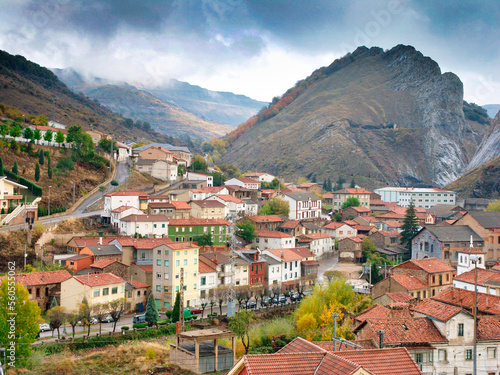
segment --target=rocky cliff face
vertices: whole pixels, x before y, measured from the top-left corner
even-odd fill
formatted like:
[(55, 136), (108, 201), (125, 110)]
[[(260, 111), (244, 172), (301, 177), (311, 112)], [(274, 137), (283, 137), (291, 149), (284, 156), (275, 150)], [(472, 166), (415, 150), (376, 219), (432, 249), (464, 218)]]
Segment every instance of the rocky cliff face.
[(488, 127), (465, 119), (463, 109), (463, 87), (459, 78), (452, 73), (441, 74), (438, 64), (411, 47), (399, 45), (386, 52), (379, 48), (360, 47), (351, 54), (318, 71), (295, 88), (307, 87), (285, 107), (278, 110), (276, 115), (251, 127), (236, 138), (223, 161), (235, 163), (245, 170), (264, 170), (288, 177), (303, 175), (321, 180), (325, 178), (352, 177), (367, 186), (379, 186), (384, 184), (407, 185), (429, 184), (443, 186), (457, 178), (476, 150)]
[(498, 112), (492, 124), (490, 129), (484, 138), (479, 147), (476, 153), (466, 168), (466, 171), (471, 170), (485, 163), (489, 160), (497, 158), (500, 154), (500, 112)]

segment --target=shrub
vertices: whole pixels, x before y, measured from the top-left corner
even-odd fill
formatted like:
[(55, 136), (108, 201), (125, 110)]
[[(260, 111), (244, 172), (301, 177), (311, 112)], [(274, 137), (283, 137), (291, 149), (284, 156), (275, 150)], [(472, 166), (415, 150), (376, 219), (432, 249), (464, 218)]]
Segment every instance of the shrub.
[(133, 324), (132, 328), (133, 327), (135, 329), (139, 329), (147, 327), (149, 325), (146, 323), (136, 323), (138, 324)]
[(129, 327), (127, 326), (122, 326), (121, 329), (123, 331), (128, 331), (129, 329)]
[(63, 171), (69, 170), (73, 170), (74, 168), (74, 164), (70, 157), (66, 158), (64, 158), (60, 159), (56, 165), (56, 168)]
[(167, 312), (165, 313), (168, 319), (171, 319), (172, 315), (172, 310), (167, 310), (169, 311), (165, 311)]
[(110, 184), (113, 186), (118, 186), (119, 184), (116, 180), (112, 180)]

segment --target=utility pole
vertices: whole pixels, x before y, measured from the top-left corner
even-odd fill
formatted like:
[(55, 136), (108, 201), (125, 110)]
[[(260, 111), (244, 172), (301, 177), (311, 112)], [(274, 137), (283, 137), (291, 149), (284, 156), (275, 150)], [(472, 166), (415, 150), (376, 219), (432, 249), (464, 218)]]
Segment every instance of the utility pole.
[(181, 268), (180, 271), (181, 272), (180, 279), (180, 309), (179, 314), (180, 314), (179, 318), (181, 327), (181, 332), (185, 331), (184, 330), (184, 292), (184, 268)]
[(73, 204), (75, 204), (75, 194), (76, 184), (74, 181), (73, 196)]
[(235, 255), (234, 251), (235, 235), (235, 231), (236, 229), (234, 223), (230, 227), (232, 231), (231, 237), (230, 250), (231, 248), (230, 255), (231, 279), (229, 286), (228, 297), (227, 316), (230, 317), (233, 315), (235, 308), (234, 309), (235, 289), (235, 261), (234, 259)]
[(110, 154), (109, 171), (109, 178), (111, 178), (111, 164), (113, 156), (113, 141), (111, 136), (110, 143)]

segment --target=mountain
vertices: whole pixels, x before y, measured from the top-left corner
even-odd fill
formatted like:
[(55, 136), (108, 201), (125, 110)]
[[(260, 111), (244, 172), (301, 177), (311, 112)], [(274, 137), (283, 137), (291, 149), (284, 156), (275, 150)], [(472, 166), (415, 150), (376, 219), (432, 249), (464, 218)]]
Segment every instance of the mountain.
[[(113, 85), (135, 89), (145, 92), (169, 104), (183, 109), (196, 115), (205, 121), (236, 126), (255, 114), (270, 103), (255, 100), (243, 95), (238, 95), (228, 92), (211, 91), (188, 83), (172, 79), (165, 84), (155, 84), (149, 85), (141, 83), (130, 83), (110, 81), (95, 77), (84, 77), (72, 69), (52, 69), (54, 73), (74, 91), (83, 93), (94, 99), (100, 99), (93, 96), (97, 88), (102, 85)], [(115, 101), (121, 101), (118, 96)]]
[(488, 105), (484, 105), (482, 106), (487, 112), (490, 117), (493, 118), (497, 115), (500, 110), (500, 104), (490, 104)]
[(494, 159), (491, 159), (483, 164), (463, 174), (460, 178), (446, 186), (447, 189), (457, 192), (460, 198), (475, 198), (500, 199), (500, 155)]
[(500, 154), (500, 112), (498, 112), (489, 130), (486, 134), (481, 143), (476, 153), (468, 165), (465, 169), (467, 171), (471, 170), (485, 163), (489, 160), (497, 158)]
[[(79, 125), (89, 131), (91, 123), (93, 128), (113, 135), (120, 139), (151, 140), (168, 142), (178, 145), (185, 145), (185, 143), (166, 135), (162, 135), (142, 127), (128, 124), (124, 118), (84, 96), (74, 93), (49, 70), (18, 55), (14, 56), (4, 51), (0, 51), (0, 103), (17, 108), (16, 116), (25, 113), (27, 122), (33, 116), (42, 115), (51, 119), (54, 111), (56, 121), (67, 125)], [(9, 113), (2, 113), (3, 116), (9, 117)]]
[[(480, 107), (469, 105), (463, 101), (463, 84), (454, 73), (442, 73), (437, 63), (409, 46), (399, 45), (386, 52), (377, 47), (370, 48), (360, 47), (353, 52), (316, 71), (309, 77), (299, 82), (279, 99), (273, 101), (269, 107), (247, 121), (225, 138), (231, 144), (222, 162), (233, 163), (245, 171), (252, 170), (265, 171), (288, 178), (303, 176), (321, 181), (329, 177), (334, 182), (339, 176), (347, 180), (354, 178), (357, 184), (372, 187), (387, 185), (411, 186), (444, 185), (458, 178), (474, 153), (489, 127), (489, 118)], [(467, 106), (467, 117), (463, 112)]]

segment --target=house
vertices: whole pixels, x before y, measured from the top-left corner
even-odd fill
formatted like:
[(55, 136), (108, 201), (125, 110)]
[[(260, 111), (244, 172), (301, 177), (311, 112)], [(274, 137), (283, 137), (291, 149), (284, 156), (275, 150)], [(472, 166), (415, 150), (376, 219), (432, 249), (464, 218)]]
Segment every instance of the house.
[(177, 242), (194, 241), (198, 241), (201, 236), (210, 235), (214, 246), (226, 246), (228, 238), (228, 227), (232, 224), (224, 219), (173, 219), (175, 220), (170, 220), (168, 228), (168, 237), (173, 241)]
[(228, 210), (225, 204), (217, 200), (208, 199), (204, 200), (194, 200), (189, 202), (191, 209), (191, 214), (192, 218), (205, 219), (223, 219), (227, 216)]
[(269, 184), (272, 183), (275, 178), (276, 177), (268, 173), (264, 173), (254, 172), (256, 173), (252, 173), (246, 174), (246, 176), (245, 177), (253, 179), (259, 182), (264, 182)]
[(263, 249), (276, 248), (282, 249), (287, 248), (291, 248), (295, 246), (295, 237), (291, 235), (282, 232), (265, 230), (259, 230), (255, 232), (255, 237), (251, 247)]
[(116, 142), (114, 146), (118, 149), (114, 151), (114, 159), (118, 162), (128, 161), (132, 154), (132, 148), (128, 145), (125, 144), (121, 142)]
[(213, 176), (211, 175), (202, 174), (198, 173), (191, 172), (187, 172), (187, 180), (192, 181), (203, 181), (207, 184), (204, 185), (207, 187), (213, 187)]
[(300, 236), (301, 234), (305, 234), (304, 226), (300, 220), (287, 220), (279, 226), (276, 230), (280, 231), (284, 233), (290, 234), (296, 237)]
[(377, 283), (371, 287), (371, 293), (374, 300), (383, 295), (389, 293), (405, 293), (419, 299), (428, 297), (428, 285), (423, 282), (413, 275), (407, 274), (400, 274), (398, 275), (390, 275)]
[(356, 206), (351, 206), (342, 210), (342, 220), (352, 220), (358, 217), (370, 217), (371, 213), (371, 211), (368, 207), (364, 206), (354, 207)]
[(79, 255), (88, 255), (92, 256), (93, 262), (95, 262), (101, 259), (105, 259), (121, 261), (122, 259), (122, 253), (120, 249), (116, 246), (111, 244), (105, 245), (87, 246), (79, 250)]
[(138, 172), (148, 174), (155, 178), (165, 181), (170, 182), (175, 182), (177, 179), (177, 175), (178, 169), (177, 165), (167, 162), (163, 160), (147, 159), (140, 159), (135, 162), (135, 168)]
[(486, 262), (485, 259), (485, 252), (479, 249), (471, 247), (457, 251), (457, 261), (458, 259), (457, 268), (457, 277), (463, 273), (468, 272), (472, 270), (476, 267), (478, 268), (485, 269)]
[(436, 205), (428, 209), (429, 214), (433, 215), (435, 218), (435, 222), (436, 224), (443, 221), (450, 220), (456, 220), (463, 216), (464, 210), (463, 208), (457, 205), (453, 206), (446, 204), (436, 204)]
[(336, 222), (331, 222), (323, 226), (323, 232), (329, 235), (338, 240), (349, 237), (356, 237), (358, 233), (354, 227), (341, 222), (340, 223)]
[(457, 251), (469, 246), (472, 235), (473, 243), (473, 247), (482, 249), (485, 241), (472, 229), (467, 225), (454, 225), (452, 226), (427, 226), (423, 228), (412, 237), (412, 258), (417, 259), (421, 259), (425, 257), (435, 257), (448, 263), (452, 264), (457, 262)]
[(297, 189), (301, 190), (315, 194), (320, 194), (322, 190), (321, 186), (320, 186), (316, 183), (306, 183), (298, 185), (297, 184)]
[(254, 250), (242, 250), (240, 251), (235, 251), (236, 255), (247, 263), (248, 271), (248, 285), (264, 284), (265, 280), (266, 266), (266, 260), (260, 257), (260, 251)]
[(500, 212), (470, 211), (459, 219), (454, 225), (467, 225), (484, 240), (484, 245), (483, 249), (486, 253), (486, 261), (488, 266), (493, 266), (500, 257)]
[(169, 190), (167, 191), (167, 195), (171, 201), (180, 201), (187, 202), (193, 199), (191, 196), (190, 191), (182, 188), (183, 189), (177, 189)]
[(195, 243), (189, 242), (177, 242), (163, 245), (161, 249), (157, 248), (153, 253), (153, 282), (152, 289), (158, 309), (171, 309), (174, 305), (177, 292), (179, 292), (182, 284), (184, 292), (184, 307), (198, 306), (198, 288), (199, 282), (198, 277), (199, 265), (198, 267), (199, 248)]
[(261, 253), (281, 263), (281, 266), (279, 270), (281, 272), (279, 284), (282, 290), (290, 290), (297, 289), (300, 284), (301, 275), (301, 265), (302, 255), (291, 249), (282, 249), (279, 248), (275, 249), (266, 249)]
[(381, 230), (370, 234), (369, 236), (377, 247), (382, 248), (397, 246), (399, 242), (400, 236), (401, 238), (399, 231), (395, 230), (391, 231)]
[(144, 213), (143, 211), (137, 208), (128, 206), (121, 206), (111, 211), (111, 220), (110, 222), (113, 227), (118, 230), (120, 225), (120, 220), (130, 215), (143, 215)]
[(301, 256), (301, 276), (310, 279), (316, 280), (318, 272), (319, 264), (314, 253), (308, 249), (304, 247), (298, 247), (290, 249)]
[(22, 189), (29, 189), (25, 186), (12, 181), (8, 180), (6, 176), (0, 176), (0, 207), (6, 212), (8, 211), (9, 207), (18, 205), (19, 201), (23, 199), (23, 194), (19, 191)]
[(165, 215), (169, 219), (187, 219), (191, 218), (191, 206), (186, 202), (178, 201), (168, 201), (164, 202), (150, 202), (148, 205), (148, 213), (154, 215)]
[(380, 195), (382, 200), (386, 202), (394, 202), (403, 207), (408, 207), (412, 200), (416, 208), (419, 207), (430, 208), (438, 204), (456, 205), (456, 194), (455, 192), (437, 188), (412, 188), (390, 187), (384, 187), (386, 188), (375, 189), (374, 192)]
[(345, 237), (338, 240), (339, 252), (339, 261), (360, 262), (363, 257), (362, 250), (362, 239), (358, 237)]
[(72, 255), (63, 260), (59, 262), (61, 265), (64, 265), (74, 273), (87, 269), (90, 269), (90, 265), (94, 262), (94, 256), (87, 254), (78, 254), (76, 255)]
[(316, 233), (321, 233), (322, 231), (322, 227), (311, 222), (303, 221), (305, 222), (302, 222), (303, 233), (302, 234), (306, 235)]
[(344, 203), (346, 202), (348, 198), (353, 197), (358, 199), (361, 206), (366, 207), (370, 207), (370, 192), (363, 188), (343, 188), (345, 189), (338, 190), (333, 192), (332, 205), (332, 209), (335, 211), (339, 211)]
[[(449, 287), (430, 298), (433, 300), (441, 302), (450, 305), (461, 307), (471, 313), (473, 312), (474, 300), (474, 290), (466, 290), (461, 288)], [(485, 293), (477, 292), (477, 305), (478, 313), (485, 315), (500, 315), (500, 296)]]
[(153, 215), (143, 214), (141, 215), (133, 214), (120, 219), (119, 226), (120, 234), (128, 236), (133, 236), (140, 235), (149, 238), (162, 237), (167, 236), (169, 220), (165, 215)]
[(332, 253), (335, 249), (335, 243), (334, 238), (329, 235), (325, 233), (313, 233), (309, 234), (301, 235), (300, 240), (307, 240), (309, 249), (313, 253), (314, 253), (316, 257), (321, 257), (330, 253)]
[(382, 228), (379, 230), (385, 230), (389, 231), (396, 230), (401, 230), (402, 225), (403, 224), (398, 221), (392, 220), (386, 220), (382, 222)]
[(127, 280), (125, 286), (125, 312), (144, 312), (147, 304), (147, 300), (151, 286), (147, 284), (141, 282), (137, 280)]
[(144, 147), (140, 147), (134, 150), (134, 154), (135, 153), (138, 160), (149, 160), (162, 161), (171, 164), (174, 162), (173, 157), (173, 152), (166, 149), (160, 146), (150, 145)]
[(125, 299), (125, 280), (111, 273), (104, 273), (100, 274), (91, 274), (74, 276), (66, 280), (61, 283), (61, 302), (60, 306), (64, 307), (68, 311), (75, 309), (82, 300), (86, 298), (90, 306), (95, 306), (98, 304), (108, 303), (121, 298)]
[(489, 270), (482, 268), (478, 268), (476, 277), (476, 270), (474, 269), (456, 276), (453, 281), (453, 287), (468, 290), (474, 290), (475, 283), (477, 278), (477, 291), (482, 293), (500, 296), (500, 273), (495, 271)]
[(231, 260), (227, 254), (220, 252), (206, 252), (199, 255), (200, 261), (208, 265), (217, 271), (217, 286), (222, 286), (231, 284), (232, 280), (232, 273)]
[(85, 237), (72, 237), (67, 243), (67, 251), (70, 253), (79, 253), (80, 250), (87, 246), (107, 245), (118, 237), (114, 236), (112, 237), (92, 236), (87, 236)]
[(123, 206), (127, 206), (134, 207), (142, 211), (146, 211), (147, 209), (149, 195), (141, 191), (135, 191), (129, 190), (127, 191), (118, 191), (106, 194), (105, 193), (104, 200), (104, 212), (102, 215), (102, 219), (106, 222), (110, 222), (111, 215), (111, 211), (119, 207)]
[(288, 202), (290, 207), (289, 216), (290, 219), (295, 220), (310, 218), (321, 218), (321, 199), (315, 195), (308, 192), (289, 192), (287, 193), (282, 193), (281, 198)]
[(250, 216), (240, 220), (240, 222), (245, 222), (243, 221), (249, 220), (255, 225), (257, 230), (263, 230), (276, 231), (285, 221), (283, 218), (277, 215), (264, 215), (260, 216)]
[(210, 298), (211, 298), (213, 294), (213, 289), (217, 288), (217, 270), (201, 260), (199, 262), (199, 299), (200, 303), (206, 302)]
[(226, 195), (222, 195), (216, 194), (206, 199), (211, 200), (218, 201), (226, 207), (226, 216), (229, 215), (233, 217), (243, 216), (247, 214), (247, 209), (245, 201), (228, 194)]
[(144, 150), (149, 149), (152, 147), (160, 148), (169, 151), (173, 153), (173, 160), (176, 158), (181, 159), (187, 163), (187, 166), (190, 166), (192, 163), (192, 154), (188, 148), (186, 147), (175, 146), (168, 144), (156, 143), (143, 146), (133, 149), (135, 157), (138, 157), (140, 153)]
[(245, 177), (241, 177), (243, 178), (233, 178), (226, 181), (224, 183), (226, 186), (231, 185), (242, 187), (246, 189), (253, 190), (259, 190), (261, 186), (261, 183), (251, 178)]
[[(119, 249), (122, 255), (121, 262), (129, 266), (136, 265), (134, 266), (145, 265), (152, 265), (153, 261), (153, 253), (157, 247), (173, 242), (168, 238), (134, 238), (122, 237), (114, 240), (109, 243)], [(149, 285), (152, 285), (151, 280), (145, 280), (142, 278), (138, 278), (142, 272), (138, 270), (134, 270), (137, 274), (132, 273), (132, 268), (130, 272), (131, 277)], [(147, 272), (152, 272), (152, 268), (147, 270)]]
[(257, 202), (249, 198), (245, 198), (247, 199), (242, 199), (242, 200), (246, 206), (245, 215), (246, 216), (256, 216), (258, 212), (259, 208), (259, 206)]
[(417, 304), (417, 298), (412, 296), (405, 292), (398, 292), (392, 293), (388, 292), (390, 293), (385, 293), (373, 299), (375, 306), (380, 306), (380, 305), (384, 306), (392, 304)]
[(333, 205), (333, 193), (326, 193), (324, 194), (323, 195), (324, 205)]
[[(359, 225), (368, 226), (372, 226), (378, 229), (379, 230), (384, 230), (383, 223), (374, 217), (370, 216), (358, 216), (353, 219), (353, 220), (357, 222)], [(400, 225), (399, 222), (398, 225)]]
[(260, 257), (266, 261), (265, 266), (265, 283), (270, 289), (274, 286), (277, 287), (281, 285), (282, 275), (282, 269), (283, 265), (281, 261), (277, 259), (273, 256), (267, 255), (265, 253), (261, 253)]
[(89, 266), (93, 273), (111, 273), (115, 275), (124, 279), (127, 279), (129, 274), (129, 266), (119, 261), (115, 260), (101, 258), (101, 259), (93, 263)]
[(49, 309), (55, 297), (59, 306), (61, 302), (61, 284), (65, 281), (71, 278), (71, 274), (65, 270), (58, 270), (56, 271), (50, 271), (26, 273), (15, 274), (14, 276), (15, 280), (21, 284), (27, 289), (30, 300), (35, 301), (38, 305), (41, 311), (43, 312)]

